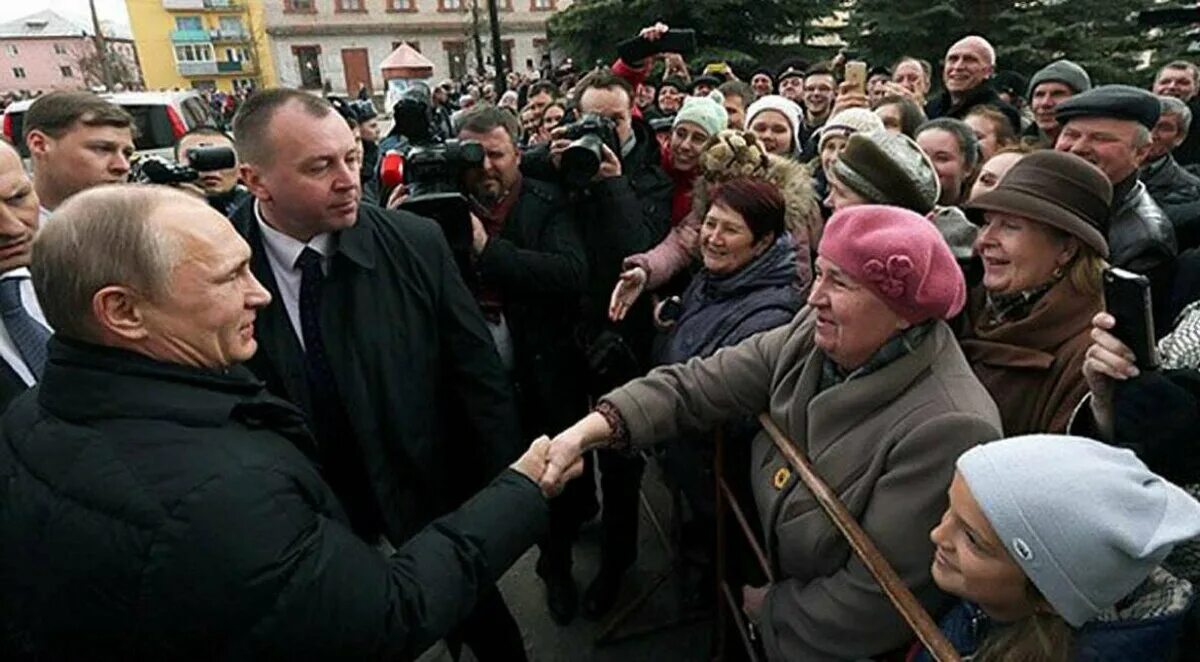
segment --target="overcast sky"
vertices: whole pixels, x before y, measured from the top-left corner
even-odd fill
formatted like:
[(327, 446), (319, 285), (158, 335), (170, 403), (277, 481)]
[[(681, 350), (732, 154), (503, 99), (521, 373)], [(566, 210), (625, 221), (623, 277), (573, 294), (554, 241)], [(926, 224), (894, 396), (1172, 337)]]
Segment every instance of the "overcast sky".
[[(0, 22), (6, 22), (53, 7), (60, 14), (83, 24), (90, 25), (90, 12), (87, 0), (0, 0)], [(125, 0), (95, 0), (97, 12), (101, 20), (109, 20), (128, 26), (129, 22)], [(149, 3), (161, 4), (161, 0), (129, 0), (132, 8), (141, 3)]]

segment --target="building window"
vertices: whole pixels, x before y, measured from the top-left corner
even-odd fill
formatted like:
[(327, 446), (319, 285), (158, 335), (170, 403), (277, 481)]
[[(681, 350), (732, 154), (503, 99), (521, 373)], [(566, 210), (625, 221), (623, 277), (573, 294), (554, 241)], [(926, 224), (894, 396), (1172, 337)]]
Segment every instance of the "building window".
[(211, 45), (205, 44), (188, 44), (175, 46), (175, 55), (177, 62), (215, 62), (215, 57)]
[(284, 12), (292, 12), (315, 13), (315, 0), (284, 0)]
[(224, 36), (232, 36), (244, 34), (244, 30), (242, 22), (239, 17), (223, 16), (219, 18), (219, 29)]
[(387, 7), (387, 11), (392, 12), (414, 12), (418, 11), (416, 4), (416, 0), (388, 0)]
[(60, 43), (54, 43), (54, 50), (55, 54), (60, 55), (66, 55), (67, 51), (66, 47)]
[(293, 46), (292, 50), (296, 60), (297, 68), (300, 74), (302, 88), (309, 89), (322, 89), (323, 83), (319, 60), (320, 50), (319, 46)]
[(71, 66), (60, 66), (60, 72), (63, 78), (71, 78), (74, 76)]
[(202, 19), (197, 16), (180, 16), (175, 19), (177, 30), (203, 30)]
[(463, 41), (443, 41), (443, 48), (446, 53), (449, 66), (450, 78), (457, 80), (463, 79), (467, 73), (468, 64), (466, 43)]
[(556, 8), (556, 0), (531, 0), (531, 11), (554, 11)]
[(438, 12), (452, 12), (465, 11), (466, 8), (462, 0), (438, 0)]
[(24, 67), (14, 67), (12, 70), (15, 78), (20, 79), (26, 79), (26, 74)]
[(6, 48), (7, 54), (10, 56), (16, 56), (20, 53), (16, 45), (8, 45)]
[(335, 10), (340, 13), (343, 12), (365, 12), (367, 11), (364, 4), (364, 0), (335, 0)]

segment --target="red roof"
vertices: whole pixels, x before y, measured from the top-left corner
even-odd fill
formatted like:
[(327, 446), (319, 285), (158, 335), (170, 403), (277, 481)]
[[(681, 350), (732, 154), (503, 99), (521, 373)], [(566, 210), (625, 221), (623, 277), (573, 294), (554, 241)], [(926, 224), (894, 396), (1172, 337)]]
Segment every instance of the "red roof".
[(384, 78), (428, 78), (433, 76), (433, 64), (418, 51), (406, 43), (402, 44), (386, 57), (380, 65)]

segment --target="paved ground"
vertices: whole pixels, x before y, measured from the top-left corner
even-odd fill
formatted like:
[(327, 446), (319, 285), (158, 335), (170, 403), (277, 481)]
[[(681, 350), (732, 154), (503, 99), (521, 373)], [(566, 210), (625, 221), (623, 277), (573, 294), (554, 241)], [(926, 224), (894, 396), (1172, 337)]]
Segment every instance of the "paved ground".
[[(608, 623), (589, 621), (580, 617), (567, 627), (558, 627), (551, 619), (545, 605), (543, 586), (534, 571), (537, 554), (536, 548), (525, 555), (501, 580), (500, 587), (525, 635), (527, 651), (532, 662), (575, 661), (618, 662), (666, 662), (705, 660), (709, 652), (711, 620), (703, 620), (632, 638), (597, 646), (595, 642)], [(670, 565), (665, 551), (643, 509), (639, 529), (640, 542), (638, 563), (627, 578), (614, 614), (632, 601), (657, 576)], [(636, 629), (677, 618), (680, 614), (680, 585), (673, 574), (645, 605), (629, 618), (623, 631)], [(574, 574), (581, 593), (597, 571), (599, 562), (599, 527), (592, 525), (585, 528), (576, 547)], [(665, 528), (670, 526), (669, 502), (651, 462), (647, 469), (644, 490)], [(419, 662), (446, 662), (452, 658), (443, 650), (434, 649)], [(468, 653), (463, 660), (475, 660)]]

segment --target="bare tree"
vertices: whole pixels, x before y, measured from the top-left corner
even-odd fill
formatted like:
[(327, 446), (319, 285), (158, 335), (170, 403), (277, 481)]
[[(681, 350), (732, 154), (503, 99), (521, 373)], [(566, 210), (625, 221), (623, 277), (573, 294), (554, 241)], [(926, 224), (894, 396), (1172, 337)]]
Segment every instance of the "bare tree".
[[(72, 48), (72, 58), (85, 86), (91, 88), (105, 86), (105, 62), (91, 41), (81, 41)], [(108, 70), (114, 82), (128, 88), (136, 85), (139, 81), (139, 76), (134, 64), (111, 45), (107, 45), (106, 51)]]

